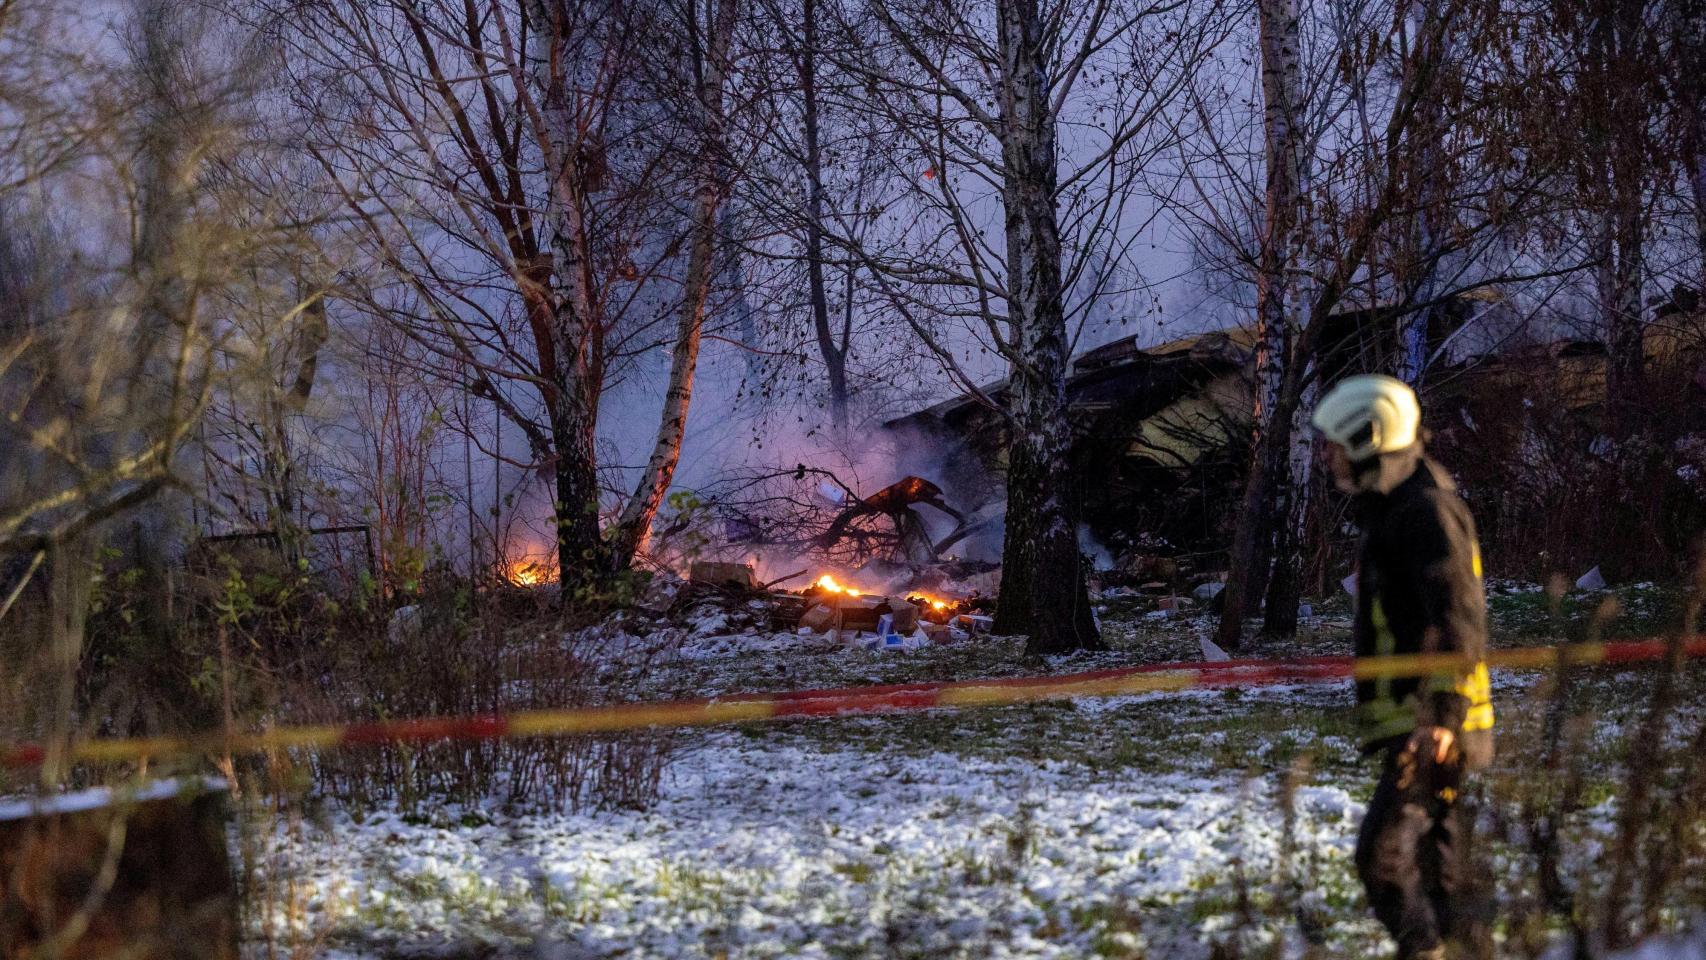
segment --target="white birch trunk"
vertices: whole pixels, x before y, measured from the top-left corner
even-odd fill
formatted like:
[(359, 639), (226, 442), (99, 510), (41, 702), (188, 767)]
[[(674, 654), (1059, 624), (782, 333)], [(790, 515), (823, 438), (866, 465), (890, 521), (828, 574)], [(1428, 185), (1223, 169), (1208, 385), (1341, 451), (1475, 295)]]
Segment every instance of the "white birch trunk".
[(1229, 556), (1230, 570), (1217, 637), (1221, 646), (1234, 651), (1242, 645), (1242, 622), (1266, 589), (1272, 560), (1276, 525), (1284, 522), (1284, 448), (1268, 440), (1270, 430), (1289, 430), (1291, 425), (1272, 422), (1288, 360), (1287, 290), (1292, 276), (1302, 214), (1303, 161), (1299, 126), (1302, 108), (1300, 36), (1296, 0), (1257, 0), (1258, 35), (1264, 103), (1265, 209), (1258, 254), (1254, 402), (1252, 413), (1252, 460)]
[(592, 275), (591, 241), (586, 224), (587, 183), (579, 160), (578, 127), (571, 91), (577, 78), (567, 76), (565, 25), (551, 3), (529, 0), (528, 11), (533, 24), (530, 55), (533, 85), (538, 92), (542, 126), (539, 144), (550, 188), (542, 217), (552, 254), (548, 263), (515, 265), (529, 310), (540, 311), (549, 332), (550, 357), (540, 357), (550, 382), (547, 413), (554, 447), (555, 502), (560, 578), (566, 588), (596, 576), (602, 557), (595, 446), (598, 403), (602, 390), (602, 332)]
[[(1424, 375), (1428, 357), (1428, 329), (1440, 308), (1432, 303), (1441, 293), (1440, 273), (1444, 261), (1435, 254), (1447, 239), (1448, 180), (1443, 169), (1445, 157), (1443, 105), (1439, 97), (1429, 97), (1420, 104), (1417, 131), (1418, 174), (1417, 197), (1422, 213), (1416, 219), (1413, 253), (1423, 274), (1416, 280), (1413, 297), (1420, 306), (1404, 315), (1399, 331), (1399, 348), (1395, 376), (1413, 386), (1419, 386)], [(1415, 58), (1430, 58), (1442, 68), (1451, 61), (1451, 31), (1439, 35), (1440, 53), (1425, 49), (1441, 16), (1440, 0), (1411, 0), (1408, 13)]]
[(672, 483), (679, 460), (691, 403), (706, 306), (714, 272), (717, 214), (727, 189), (724, 142), (724, 100), (728, 58), (737, 15), (737, 0), (708, 0), (711, 8), (708, 48), (704, 52), (696, 98), (700, 141), (694, 176), (695, 196), (688, 261), (669, 380), (654, 447), (634, 495), (626, 502), (611, 545), (611, 561), (615, 569), (626, 568), (649, 539), (652, 523)]
[(1069, 347), (1066, 323), (1056, 191), (1058, 182), (1057, 128), (1046, 81), (1047, 31), (1037, 0), (998, 0), (996, 12), (1001, 71), (1000, 93), (1003, 172), (1002, 195), (1007, 255), (1009, 326), (1014, 347), (1010, 356), (1013, 414), (1009, 451), (1002, 587), (995, 629), (1028, 635), (1027, 652), (1051, 654), (1101, 646), (1091, 612), (1079, 551), (1070, 459), (1071, 436), (1065, 387)]

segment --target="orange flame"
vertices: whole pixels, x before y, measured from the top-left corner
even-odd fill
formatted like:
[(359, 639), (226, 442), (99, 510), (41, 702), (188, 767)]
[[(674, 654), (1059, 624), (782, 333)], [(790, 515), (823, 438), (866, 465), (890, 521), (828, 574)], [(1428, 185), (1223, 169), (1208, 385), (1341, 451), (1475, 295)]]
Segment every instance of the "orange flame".
[(950, 602), (940, 598), (914, 591), (908, 597), (909, 600), (919, 600), (924, 602), (937, 611), (944, 611), (949, 608)]
[(816, 582), (816, 586), (826, 591), (845, 594), (852, 597), (862, 596), (862, 591), (840, 584), (832, 575), (824, 574)]
[(549, 568), (537, 562), (525, 558), (508, 564), (504, 573), (505, 578), (514, 585), (525, 587), (536, 586), (551, 582), (554, 578)]

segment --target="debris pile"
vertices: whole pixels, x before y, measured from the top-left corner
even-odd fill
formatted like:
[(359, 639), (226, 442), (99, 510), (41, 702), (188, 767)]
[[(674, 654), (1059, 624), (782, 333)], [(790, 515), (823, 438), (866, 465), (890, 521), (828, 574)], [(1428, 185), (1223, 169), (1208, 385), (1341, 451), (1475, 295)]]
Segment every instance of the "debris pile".
[(948, 601), (916, 596), (901, 597), (869, 592), (843, 584), (832, 574), (824, 574), (802, 592), (808, 607), (799, 622), (800, 633), (826, 634), (850, 646), (872, 649), (911, 649), (949, 642), (967, 631), (956, 631), (950, 622)]
[[(691, 564), (686, 580), (665, 574), (658, 576), (636, 607), (637, 616), (699, 635), (746, 633), (811, 634), (845, 646), (875, 649), (913, 649), (987, 634), (992, 623), (993, 599), (975, 590), (965, 590), (957, 575), (980, 577), (987, 583), (1000, 572), (990, 564), (938, 564), (919, 575), (910, 570), (863, 569), (857, 574), (821, 573), (804, 588), (786, 589), (784, 584), (807, 576), (803, 570), (771, 582), (762, 581), (751, 564), (703, 561)], [(890, 586), (865, 588), (852, 583), (870, 583), (886, 575)]]
[(1227, 573), (1223, 571), (1197, 569), (1189, 557), (1175, 557), (1156, 552), (1133, 550), (1120, 557), (1110, 569), (1097, 571), (1091, 581), (1092, 600), (1109, 604), (1117, 604), (1124, 610), (1156, 619), (1191, 616), (1199, 612), (1218, 612)]

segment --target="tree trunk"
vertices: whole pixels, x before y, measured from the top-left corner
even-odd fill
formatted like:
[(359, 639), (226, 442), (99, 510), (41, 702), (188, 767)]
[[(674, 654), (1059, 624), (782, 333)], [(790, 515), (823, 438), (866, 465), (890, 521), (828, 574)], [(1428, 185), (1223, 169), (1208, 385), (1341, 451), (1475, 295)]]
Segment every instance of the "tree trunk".
[(1040, 656), (1101, 646), (1091, 612), (1076, 532), (1077, 495), (1069, 462), (1071, 435), (1065, 386), (1069, 347), (1063, 300), (1060, 239), (1056, 205), (1057, 165), (1056, 127), (1046, 85), (1046, 42), (1036, 0), (998, 0), (996, 12), (1001, 71), (1001, 125), (1005, 178), (1002, 186), (1008, 265), (1008, 311), (1014, 349), (1010, 357), (1013, 413), (1009, 454), (1002, 582), (995, 627), (998, 632), (1027, 634), (1027, 653)]
[[(1400, 317), (1396, 377), (1419, 389), (1427, 365), (1429, 327), (1441, 308), (1432, 302), (1440, 295), (1441, 249), (1447, 242), (1450, 227), (1448, 178), (1445, 169), (1445, 130), (1444, 103), (1441, 97), (1427, 97), (1418, 106), (1415, 133), (1415, 195), (1420, 206), (1412, 239), (1411, 268), (1421, 272), (1415, 279), (1412, 296), (1417, 307)], [(1439, 0), (1412, 0), (1409, 7), (1412, 42), (1419, 47), (1436, 35), (1433, 28), (1439, 17)], [(1414, 50), (1411, 55), (1427, 62), (1447, 63), (1451, 34), (1438, 35), (1443, 51)]]
[(566, 598), (579, 588), (600, 582), (604, 570), (597, 480), (596, 427), (603, 382), (604, 353), (596, 287), (592, 275), (591, 239), (586, 225), (587, 175), (580, 162), (578, 127), (560, 54), (567, 26), (551, 5), (535, 0), (527, 5), (533, 24), (531, 58), (549, 142), (540, 144), (548, 165), (550, 193), (543, 216), (552, 254), (539, 263), (521, 264), (523, 297), (536, 321), (544, 395), (554, 457), (555, 500), (554, 507), (561, 584)]
[[(1302, 591), (1302, 572), (1306, 553), (1315, 541), (1309, 526), (1315, 501), (1314, 449), (1308, 417), (1317, 391), (1314, 379), (1305, 371), (1306, 386), (1303, 397), (1288, 418), (1289, 453), (1287, 459), (1287, 482), (1280, 495), (1275, 519), (1278, 530), (1271, 573), (1264, 605), (1263, 634), (1266, 639), (1289, 639), (1295, 636)], [(1293, 355), (1292, 363), (1306, 364), (1304, 357)]]
[(845, 434), (848, 424), (848, 393), (846, 375), (846, 342), (838, 343), (831, 325), (824, 267), (824, 233), (822, 221), (824, 204), (816, 55), (818, 41), (816, 0), (803, 0), (803, 46), (799, 59), (803, 101), (803, 117), (806, 155), (807, 190), (806, 258), (810, 301), (816, 338), (825, 367), (832, 424), (838, 439)]
[(560, 583), (565, 597), (575, 590), (602, 582), (602, 547), (599, 520), (599, 494), (596, 471), (596, 396), (588, 398), (584, 386), (592, 381), (585, 379), (558, 387), (548, 415), (554, 450), (554, 503)]
[[(1278, 390), (1287, 365), (1287, 301), (1288, 273), (1296, 245), (1302, 190), (1302, 152), (1297, 124), (1301, 109), (1301, 58), (1296, 0), (1259, 0), (1258, 11), (1264, 102), (1266, 202), (1257, 274), (1256, 345), (1252, 447), (1253, 457), (1229, 553), (1229, 573), (1216, 640), (1223, 649), (1236, 650), (1242, 646), (1242, 626), (1256, 597), (1265, 592), (1272, 559), (1275, 525), (1281, 518), (1285, 463), (1290, 444), (1289, 423), (1276, 417)], [(1284, 439), (1272, 437), (1277, 429)]]
[(1589, 56), (1600, 86), (1594, 106), (1603, 116), (1589, 118), (1589, 137), (1595, 148), (1606, 202), (1600, 218), (1600, 262), (1595, 276), (1608, 357), (1607, 374), (1607, 430), (1621, 438), (1641, 429), (1639, 405), (1643, 367), (1642, 330), (1646, 179), (1650, 170), (1646, 144), (1649, 109), (1637, 77), (1645, 3), (1631, 1), (1597, 4), (1589, 41)]
[(712, 281), (718, 211), (728, 186), (724, 158), (724, 88), (737, 11), (737, 0), (709, 0), (711, 21), (707, 48), (700, 53), (696, 96), (700, 138), (695, 175), (695, 206), (690, 232), (690, 250), (669, 381), (654, 447), (637, 490), (627, 503), (610, 541), (609, 558), (614, 572), (627, 569), (648, 540), (654, 518), (673, 481), (685, 434), (701, 340), (705, 309)]
[(1697, 252), (1700, 258), (1700, 272), (1695, 285), (1702, 296), (1706, 298), (1706, 3), (1701, 0), (1685, 0), (1674, 7), (1675, 24), (1670, 41), (1673, 57), (1672, 76), (1687, 78), (1678, 91), (1685, 117), (1682, 141), (1683, 167), (1689, 182), (1696, 232)]
[[(1696, 148), (1690, 160), (1690, 179), (1697, 236), (1697, 247), (1701, 262), (1701, 273), (1696, 287), (1706, 298), (1706, 148)], [(1702, 111), (1702, 115), (1696, 118), (1697, 126), (1706, 127), (1706, 111)], [(1701, 141), (1706, 141), (1706, 128), (1696, 133)]]
[(1607, 379), (1608, 427), (1615, 435), (1624, 436), (1624, 430), (1639, 428), (1641, 419), (1639, 410), (1643, 368), (1642, 305), (1643, 242), (1645, 229), (1642, 209), (1637, 201), (1630, 210), (1620, 194), (1617, 209), (1602, 221), (1609, 240), (1602, 245), (1604, 259), (1597, 273), (1600, 303), (1608, 353)]

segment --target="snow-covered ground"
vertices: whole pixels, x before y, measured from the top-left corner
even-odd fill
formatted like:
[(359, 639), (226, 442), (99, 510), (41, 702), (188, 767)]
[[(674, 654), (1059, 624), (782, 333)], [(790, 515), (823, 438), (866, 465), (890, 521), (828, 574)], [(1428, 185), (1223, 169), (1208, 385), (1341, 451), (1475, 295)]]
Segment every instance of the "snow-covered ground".
[[(1226, 937), (1284, 942), (1278, 955), (1352, 958), (1383, 956), (1391, 945), (1368, 915), (1348, 857), (1375, 771), (1354, 747), (1346, 684), (1189, 692), (966, 711), (816, 720), (684, 733), (654, 809), (576, 814), (439, 807), (420, 819), (331, 808), (305, 821), (251, 827), (250, 862), (267, 896), (289, 901), (250, 929), (254, 941), (302, 939), (310, 956), (339, 957), (1087, 957), (1203, 958)], [(798, 635), (728, 632), (709, 622), (672, 641), (680, 657), (658, 687), (674, 696), (1033, 673), (1014, 641), (990, 637), (916, 652), (865, 652)], [(1606, 674), (1576, 691), (1593, 722), (1587, 834), (1609, 828), (1622, 738), (1647, 701), (1646, 681)], [(1195, 657), (1209, 621), (1144, 622), (1104, 621), (1116, 652), (1048, 663), (1057, 672)], [(1494, 679), (1502, 736), (1527, 745), (1548, 714), (1539, 674), (1499, 672)], [(1496, 628), (1515, 643), (1558, 625), (1539, 594), (1522, 590), (1495, 604)], [(1328, 615), (1310, 622), (1293, 648), (1254, 650), (1263, 656), (1346, 651), (1344, 624)], [(1517, 863), (1496, 853), (1502, 896), (1526, 896)], [(1672, 718), (1666, 739), (1682, 738), (1699, 720), (1691, 707)], [(1485, 778), (1492, 784), (1533, 759), (1516, 750)], [(1282, 796), (1287, 781), (1297, 785), (1289, 819)]]
[[(309, 903), (303, 926), (354, 952), (367, 943), (431, 950), (482, 944), (553, 944), (560, 957), (823, 957), (885, 955), (898, 943), (904, 955), (981, 957), (1200, 956), (1237, 896), (1238, 876), (1264, 896), (1270, 890), (1283, 826), (1271, 783), (1238, 777), (1091, 769), (1079, 764), (1022, 759), (990, 760), (949, 753), (903, 756), (782, 745), (722, 731), (704, 738), (675, 764), (662, 801), (653, 812), (563, 816), (498, 816), (472, 827), (466, 811), (445, 810), (437, 824), (407, 823), (388, 815), (358, 823), (340, 814), (321, 825), (274, 835)], [(1361, 806), (1344, 788), (1318, 785), (1297, 792), (1296, 855), (1318, 877), (1348, 878), (1347, 859)], [(1359, 921), (1337, 936), (1373, 937), (1373, 925)]]

